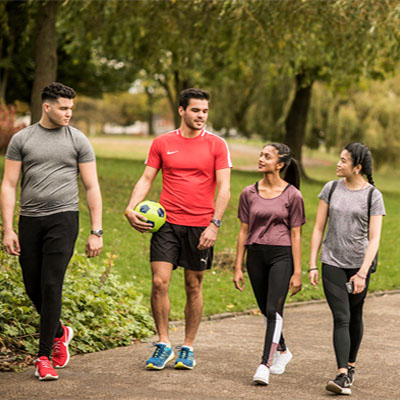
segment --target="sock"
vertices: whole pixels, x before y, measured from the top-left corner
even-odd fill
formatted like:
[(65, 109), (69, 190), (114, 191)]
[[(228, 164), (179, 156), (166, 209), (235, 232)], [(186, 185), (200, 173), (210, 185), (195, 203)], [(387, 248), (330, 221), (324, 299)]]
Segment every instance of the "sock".
[(60, 323), (56, 333), (56, 337), (55, 335), (56, 338), (61, 338), (63, 336), (64, 332), (63, 328), (61, 324), (62, 323)]

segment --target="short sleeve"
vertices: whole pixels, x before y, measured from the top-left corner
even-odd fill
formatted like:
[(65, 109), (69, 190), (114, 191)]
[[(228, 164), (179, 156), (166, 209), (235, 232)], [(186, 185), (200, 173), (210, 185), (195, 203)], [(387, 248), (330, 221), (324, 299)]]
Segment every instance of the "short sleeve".
[(161, 169), (162, 165), (161, 153), (159, 144), (159, 140), (155, 139), (153, 141), (149, 150), (148, 156), (145, 162), (146, 165), (154, 168), (158, 170)]
[(371, 208), (370, 215), (386, 215), (384, 203), (382, 193), (378, 190), (376, 188), (373, 192), (371, 202)]
[(248, 224), (249, 222), (249, 214), (248, 193), (246, 189), (244, 189), (240, 195), (238, 211), (238, 217), (242, 223), (244, 223)]
[(216, 161), (215, 166), (216, 164), (216, 170), (228, 168), (232, 168), (232, 163), (231, 161), (230, 154), (228, 146), (226, 142), (223, 138), (217, 138), (219, 139), (217, 142), (215, 150), (216, 150)]
[(301, 194), (299, 191), (295, 191), (290, 201), (289, 225), (291, 229), (292, 228), (302, 226), (306, 221), (305, 215), (304, 202)]
[(322, 200), (326, 203), (329, 204), (329, 194), (333, 184), (336, 181), (331, 181), (327, 183), (326, 183), (318, 196), (318, 198)]
[(80, 132), (79, 138), (78, 141), (78, 163), (87, 163), (92, 162), (96, 160), (94, 151), (92, 146), (87, 138), (84, 134)]
[(22, 158), (22, 154), (21, 135), (17, 134), (13, 135), (9, 143), (6, 154), (6, 159), (12, 160), (15, 161), (22, 161), (23, 157)]

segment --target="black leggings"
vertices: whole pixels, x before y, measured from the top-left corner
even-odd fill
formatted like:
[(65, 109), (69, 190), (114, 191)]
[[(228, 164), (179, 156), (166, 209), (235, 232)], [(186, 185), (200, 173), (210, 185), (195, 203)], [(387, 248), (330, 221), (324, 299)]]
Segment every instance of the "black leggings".
[(293, 273), (293, 266), (291, 246), (278, 246), (253, 244), (247, 247), (247, 269), (255, 296), (259, 307), (262, 313), (267, 319), (267, 326), (265, 338), (263, 354), (261, 362), (269, 367), (271, 363), (274, 352), (278, 349), (282, 351), (286, 350), (284, 339), (282, 333), (282, 325), (283, 321), (282, 317), (284, 304), (288, 291), (290, 279)]
[(333, 316), (334, 322), (333, 341), (338, 368), (347, 368), (349, 362), (355, 362), (362, 338), (363, 334), (363, 325), (362, 314), (364, 301), (367, 293), (370, 275), (368, 274), (364, 291), (356, 295), (348, 293), (346, 289), (345, 284), (351, 277), (357, 273), (358, 269), (345, 269), (325, 264), (322, 264), (322, 273), (324, 292)]
[(26, 291), (40, 315), (40, 336), (38, 356), (50, 356), (54, 338), (62, 336), (63, 330), (60, 322), (62, 289), (65, 272), (73, 252), (79, 226), (78, 212), (63, 212), (43, 217), (34, 217), (20, 216), (19, 225), (19, 237), (21, 249), (20, 262)]

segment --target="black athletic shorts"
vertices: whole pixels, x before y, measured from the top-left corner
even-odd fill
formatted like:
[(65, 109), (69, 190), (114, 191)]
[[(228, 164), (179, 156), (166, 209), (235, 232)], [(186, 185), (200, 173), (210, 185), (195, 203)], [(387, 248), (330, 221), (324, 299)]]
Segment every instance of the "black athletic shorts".
[(153, 233), (151, 241), (150, 257), (150, 261), (160, 261), (172, 263), (175, 269), (179, 266), (187, 269), (201, 271), (211, 268), (213, 253), (213, 247), (202, 251), (197, 248), (201, 234), (206, 228), (204, 227), (197, 227), (178, 225), (166, 222), (157, 232)]

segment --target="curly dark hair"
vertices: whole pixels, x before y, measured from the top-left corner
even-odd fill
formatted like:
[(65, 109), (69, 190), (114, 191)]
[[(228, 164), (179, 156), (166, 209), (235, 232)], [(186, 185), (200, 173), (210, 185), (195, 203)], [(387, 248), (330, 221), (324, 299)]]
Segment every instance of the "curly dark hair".
[(56, 101), (59, 97), (71, 99), (75, 98), (76, 94), (74, 90), (71, 88), (61, 83), (55, 82), (53, 82), (46, 86), (43, 90), (41, 94), (42, 102), (44, 102), (47, 100), (51, 100)]
[(179, 102), (179, 106), (183, 107), (184, 111), (185, 110), (189, 104), (191, 98), (210, 101), (210, 97), (209, 93), (201, 89), (193, 88), (183, 90), (180, 94)]

